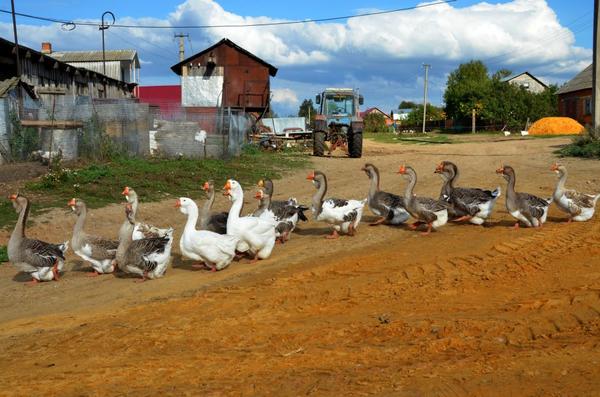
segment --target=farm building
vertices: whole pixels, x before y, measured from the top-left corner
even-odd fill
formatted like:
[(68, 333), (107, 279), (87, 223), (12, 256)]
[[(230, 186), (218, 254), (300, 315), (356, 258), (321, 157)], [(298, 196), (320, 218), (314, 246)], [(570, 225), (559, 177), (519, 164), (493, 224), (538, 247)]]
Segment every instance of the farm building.
[(567, 82), (557, 91), (558, 99), (559, 116), (570, 117), (576, 120), (583, 125), (592, 124), (592, 65), (590, 65), (572, 79)]
[(65, 51), (53, 52), (51, 43), (46, 42), (42, 44), (42, 53), (50, 56), (55, 59), (76, 67), (82, 68), (103, 74), (111, 78), (127, 83), (139, 84), (140, 68), (140, 64), (137, 52), (131, 49), (119, 50), (105, 50), (105, 71), (104, 73), (103, 51)]
[(540, 93), (547, 89), (547, 85), (528, 72), (525, 72), (505, 78), (502, 81), (519, 86), (532, 93)]
[[(43, 102), (51, 103), (53, 96), (62, 96), (66, 95), (77, 96), (87, 96), (93, 98), (131, 98), (136, 84), (124, 82), (120, 80), (105, 76), (101, 73), (74, 66), (56, 59), (51, 56), (24, 46), (19, 45), (19, 52), (21, 63), (21, 78), (23, 82), (33, 87), (36, 94)], [(0, 81), (17, 76), (14, 43), (0, 37)]]
[(371, 107), (360, 113), (361, 117), (363, 119), (368, 115), (372, 113), (380, 114), (384, 117), (386, 125), (389, 126), (393, 125), (394, 121), (392, 117), (388, 114), (376, 107)]
[(164, 86), (140, 86), (138, 98), (139, 98), (140, 102), (148, 104), (156, 109), (156, 113), (159, 113), (160, 117), (165, 120), (173, 120), (182, 117), (181, 104), (181, 85), (166, 85)]
[(247, 112), (262, 113), (268, 109), (270, 101), (270, 76), (274, 77), (277, 72), (276, 68), (228, 39), (224, 38), (219, 42), (196, 54), (174, 65), (170, 68), (182, 78), (181, 101), (183, 107), (193, 108), (216, 109), (216, 107), (238, 109)]

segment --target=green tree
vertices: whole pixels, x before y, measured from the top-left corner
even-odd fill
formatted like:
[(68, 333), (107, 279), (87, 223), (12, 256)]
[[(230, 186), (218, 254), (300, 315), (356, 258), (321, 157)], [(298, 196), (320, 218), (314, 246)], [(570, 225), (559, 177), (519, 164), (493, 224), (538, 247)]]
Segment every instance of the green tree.
[(444, 96), (444, 100), (446, 104), (446, 114), (451, 118), (458, 120), (470, 119), (472, 110), (475, 109), (480, 113), (482, 111), (484, 99), (490, 95), (491, 87), (491, 80), (488, 75), (487, 67), (480, 61), (473, 61), (462, 64), (448, 76), (447, 87)]
[(301, 117), (305, 117), (308, 122), (310, 126), (310, 128), (314, 128), (314, 123), (316, 111), (316, 109), (314, 108), (312, 99), (304, 99), (299, 108), (298, 112), (298, 116)]
[[(407, 125), (412, 126), (422, 125), (423, 121), (423, 105), (419, 104), (408, 114), (407, 119), (402, 123)], [(445, 119), (445, 113), (443, 108), (432, 105), (427, 105), (427, 113), (426, 115), (427, 121), (437, 121)]]
[(417, 105), (415, 102), (403, 100), (404, 101), (401, 101), (398, 107), (398, 109), (414, 109), (418, 106)]
[(389, 129), (386, 124), (384, 115), (380, 113), (376, 112), (372, 112), (364, 117), (364, 128), (365, 132), (387, 132)]

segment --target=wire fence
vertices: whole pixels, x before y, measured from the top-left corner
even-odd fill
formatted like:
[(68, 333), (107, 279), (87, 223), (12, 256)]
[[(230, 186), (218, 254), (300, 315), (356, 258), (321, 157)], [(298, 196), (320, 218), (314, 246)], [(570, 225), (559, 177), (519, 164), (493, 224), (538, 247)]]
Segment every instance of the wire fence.
[(171, 104), (167, 112), (161, 107), (141, 103), (134, 99), (92, 99), (88, 97), (55, 95), (49, 104), (31, 100), (19, 100), (15, 97), (2, 98), (0, 105), (0, 156), (6, 161), (17, 161), (41, 158), (51, 158), (59, 153), (63, 160), (76, 160), (80, 158), (101, 159), (116, 155), (200, 158), (226, 158), (240, 155), (254, 120), (241, 110), (225, 108), (188, 108)]

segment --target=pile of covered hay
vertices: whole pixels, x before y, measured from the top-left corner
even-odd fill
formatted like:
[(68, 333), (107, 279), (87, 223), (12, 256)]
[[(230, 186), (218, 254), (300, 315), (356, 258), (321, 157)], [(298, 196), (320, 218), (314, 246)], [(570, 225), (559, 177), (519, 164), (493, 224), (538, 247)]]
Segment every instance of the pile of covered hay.
[(530, 135), (573, 135), (580, 134), (584, 131), (584, 127), (574, 119), (567, 117), (546, 117), (538, 120), (532, 124), (528, 131)]

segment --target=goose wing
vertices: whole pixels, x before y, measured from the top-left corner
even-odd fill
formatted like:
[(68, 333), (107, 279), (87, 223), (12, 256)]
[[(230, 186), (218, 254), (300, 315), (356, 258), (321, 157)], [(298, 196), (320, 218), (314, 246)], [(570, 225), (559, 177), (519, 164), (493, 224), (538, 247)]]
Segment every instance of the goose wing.
[(537, 219), (541, 218), (543, 216), (545, 208), (548, 207), (552, 200), (546, 200), (531, 194), (527, 193), (517, 193), (521, 208), (521, 212), (526, 215), (529, 215)]
[(163, 237), (158, 237), (146, 238), (132, 241), (132, 242), (129, 248), (132, 258), (132, 260), (128, 264), (139, 268), (144, 271), (151, 272), (158, 266), (158, 257), (165, 252), (166, 249), (172, 238), (172, 236), (168, 235)]
[(219, 234), (226, 234), (227, 226), (228, 212), (222, 212), (211, 215), (208, 223), (207, 230), (215, 232)]
[(479, 206), (497, 198), (500, 193), (499, 188), (493, 191), (476, 188), (455, 188), (451, 194), (449, 200), (459, 211), (462, 211), (470, 215), (474, 215), (480, 210)]
[(325, 217), (337, 222), (347, 222), (354, 221), (358, 215), (358, 211), (364, 206), (366, 199), (362, 201), (356, 200), (350, 200), (334, 198), (329, 198), (323, 202), (321, 214)]
[(89, 256), (95, 259), (101, 260), (106, 259), (112, 259), (115, 257), (119, 242), (111, 240), (96, 236), (85, 235), (85, 243), (89, 244), (91, 251), (89, 254)]
[(47, 267), (52, 267), (56, 262), (59, 259), (65, 260), (63, 248), (62, 250), (63, 245), (60, 245), (48, 243), (38, 240), (28, 239), (24, 239), (22, 243), (23, 257), (23, 261), (36, 268)]
[(594, 202), (595, 196), (587, 194), (581, 193), (575, 190), (566, 190), (564, 193), (566, 197), (572, 201), (572, 206), (576, 206), (580, 208), (593, 208), (595, 203)]

